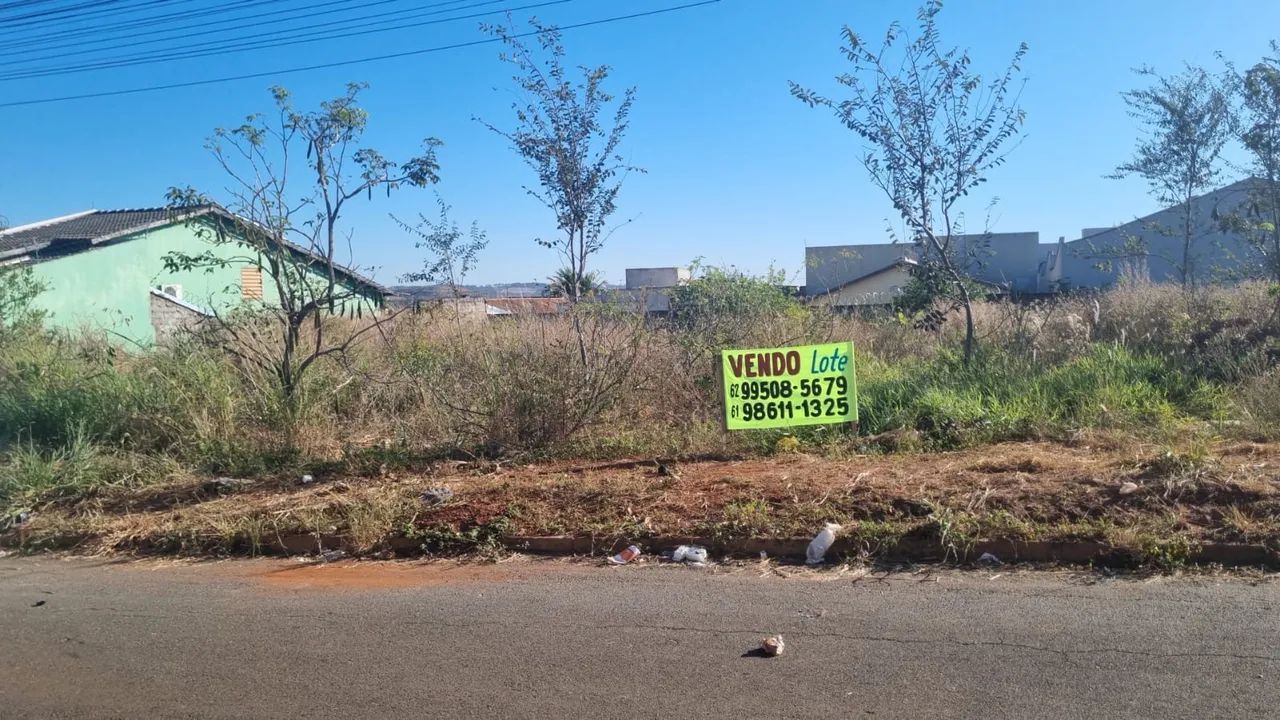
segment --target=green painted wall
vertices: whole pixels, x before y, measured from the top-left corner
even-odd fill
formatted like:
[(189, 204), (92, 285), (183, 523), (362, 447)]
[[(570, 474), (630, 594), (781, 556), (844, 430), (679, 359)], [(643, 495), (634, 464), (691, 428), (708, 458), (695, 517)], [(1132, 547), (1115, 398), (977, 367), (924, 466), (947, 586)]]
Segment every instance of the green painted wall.
[[(46, 312), (46, 326), (75, 330), (109, 331), (144, 346), (154, 344), (155, 336), (150, 320), (149, 289), (171, 284), (182, 285), (182, 300), (200, 307), (222, 310), (241, 304), (240, 265), (172, 273), (165, 269), (163, 257), (175, 251), (193, 255), (211, 250), (223, 258), (244, 257), (244, 248), (230, 244), (219, 245), (202, 239), (195, 228), (180, 222), (121, 238), (102, 245), (68, 255), (39, 260), (32, 265), (33, 273), (48, 286), (35, 303)], [(269, 277), (264, 275), (264, 299), (269, 302), (277, 293)]]

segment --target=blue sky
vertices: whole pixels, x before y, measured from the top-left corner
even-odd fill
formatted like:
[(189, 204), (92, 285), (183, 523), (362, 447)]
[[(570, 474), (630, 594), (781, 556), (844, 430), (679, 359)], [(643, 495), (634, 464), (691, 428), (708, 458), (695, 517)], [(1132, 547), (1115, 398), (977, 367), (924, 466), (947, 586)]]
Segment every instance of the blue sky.
[[(609, 281), (620, 281), (625, 267), (684, 264), (696, 257), (757, 272), (775, 264), (802, 278), (804, 246), (885, 241), (893, 210), (865, 178), (858, 140), (825, 112), (807, 108), (789, 95), (787, 80), (834, 92), (833, 76), (844, 69), (838, 32), (845, 23), (866, 36), (880, 36), (892, 20), (912, 24), (917, 3), (820, 0), (724, 0), (716, 5), (568, 32), (564, 38), (573, 63), (612, 65), (611, 88), (637, 87), (638, 96), (624, 153), (648, 173), (629, 177), (623, 190), (618, 219), (632, 218), (593, 263)], [(476, 283), (544, 279), (560, 262), (532, 239), (555, 233), (554, 218), (521, 190), (534, 176), (497, 136), (472, 119), (477, 115), (502, 126), (511, 122), (511, 70), (497, 60), (498, 46), (489, 45), (358, 66), (145, 94), (0, 109), (0, 211), (14, 225), (81, 210), (161, 205), (167, 186), (191, 184), (217, 195), (226, 182), (201, 145), (210, 130), (271, 106), (267, 86), (285, 84), (304, 108), (340, 92), (347, 80), (369, 81), (364, 104), (372, 115), (368, 143), (394, 158), (408, 156), (426, 135), (443, 139), (440, 192), (462, 224), (477, 220), (491, 240), (470, 280)], [(1137, 130), (1119, 95), (1141, 81), (1129, 69), (1145, 65), (1173, 72), (1185, 61), (1217, 68), (1215, 50), (1240, 64), (1253, 63), (1280, 34), (1280, 2), (1153, 0), (1143, 2), (950, 0), (939, 21), (946, 43), (970, 47), (979, 70), (1000, 71), (1020, 41), (1029, 43), (1022, 103), (1028, 117), (1021, 143), (968, 207), (971, 226), (986, 216), (991, 200), (993, 231), (1039, 231), (1043, 242), (1078, 236), (1081, 228), (1124, 222), (1157, 209), (1142, 181), (1103, 178), (1130, 155)], [(480, 38), (476, 19), (344, 40), (38, 80), (0, 81), (0, 102), (178, 82), (416, 49)], [(435, 212), (433, 192), (412, 190), (358, 204), (348, 216), (358, 263), (386, 282), (421, 265), (421, 254), (387, 216)], [(565, 24), (681, 4), (681, 0), (576, 0), (536, 11), (547, 22)]]

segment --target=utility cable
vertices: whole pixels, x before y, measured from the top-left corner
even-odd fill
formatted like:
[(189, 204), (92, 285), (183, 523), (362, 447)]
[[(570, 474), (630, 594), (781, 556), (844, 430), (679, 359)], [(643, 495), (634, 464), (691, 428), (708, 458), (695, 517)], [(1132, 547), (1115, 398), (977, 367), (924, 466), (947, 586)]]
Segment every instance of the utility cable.
[[(169, 31), (198, 29), (198, 31), (174, 35), (105, 48), (86, 49), (0, 62), (0, 66), (19, 64), (86, 54), (124, 50), (137, 46), (169, 41), (204, 37), (214, 34), (266, 26), (274, 26), (283, 21), (295, 18), (282, 18), (267, 22), (242, 25), (246, 17), (228, 19), (211, 23), (188, 25), (181, 28), (170, 28)], [(355, 21), (376, 18), (385, 13), (346, 18), (312, 25), (278, 29), (268, 32), (184, 45), (177, 48), (164, 48), (146, 51), (140, 55), (111, 57), (85, 60), (85, 64), (133, 59), (147, 55), (161, 55), (177, 50), (192, 51), (222, 43), (230, 43), (277, 34), (345, 24)], [(404, 0), (376, 0), (372, 2), (361, 2), (359, 8), (342, 7), (316, 12), (305, 11), (307, 18), (384, 5)], [(424, 16), (453, 12), (504, 1), (500, 0), (489, 0), (476, 5), (429, 11)], [(470, 0), (448, 0), (448, 2), (427, 4), (418, 8), (408, 8), (399, 12), (452, 5)], [(210, 30), (207, 25), (230, 23), (240, 23), (239, 27)], [(353, 0), (330, 0), (330, 3), (318, 3), (315, 7), (337, 2), (348, 6)], [(299, 12), (297, 7), (260, 15), (273, 15), (289, 12)], [(0, 52), (0, 58), (22, 53), (16, 52)], [(41, 49), (55, 49), (59, 47), (75, 47), (82, 44), (74, 44)], [(109, 38), (105, 42), (119, 42), (120, 38)], [(52, 68), (32, 68), (32, 73)]]
[[(121, 96), (183, 88), (204, 86), (228, 82), (365, 64), (501, 42), (503, 38), (487, 38), (478, 40), (341, 61), (215, 78), (125, 89), (15, 101), (0, 103), (0, 108), (26, 106), (95, 98)], [(557, 29), (563, 31), (602, 25), (677, 12), (703, 6), (718, 4), (722, 0), (702, 0), (696, 2), (561, 26)], [(534, 30), (510, 35), (511, 38), (523, 38), (540, 34), (547, 31)]]

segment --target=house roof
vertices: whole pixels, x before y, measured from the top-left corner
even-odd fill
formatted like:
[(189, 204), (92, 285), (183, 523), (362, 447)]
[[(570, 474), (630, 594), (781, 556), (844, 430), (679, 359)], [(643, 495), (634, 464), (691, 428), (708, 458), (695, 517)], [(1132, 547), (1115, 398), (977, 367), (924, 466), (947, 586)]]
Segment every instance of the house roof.
[[(7, 229), (0, 233), (0, 259), (36, 252), (64, 242), (84, 243), (91, 247), (151, 229), (202, 216), (211, 216), (246, 224), (252, 223), (216, 205), (203, 205), (190, 208), (152, 208), (113, 210), (90, 210)], [(355, 283), (368, 287), (383, 295), (395, 294), (391, 290), (349, 268), (338, 265), (336, 271)], [(286, 243), (291, 250), (323, 261), (322, 257), (294, 243)]]
[(824, 295), (837, 292), (862, 281), (889, 271), (901, 268), (915, 266), (919, 264), (916, 260), (908, 257), (900, 257), (882, 267), (852, 279), (834, 287), (830, 288), (820, 295)]
[(161, 208), (105, 211), (91, 210), (11, 228), (0, 233), (0, 253), (15, 254), (42, 249), (58, 241), (86, 241), (96, 245), (125, 234), (136, 232), (173, 221), (178, 214), (173, 210)]

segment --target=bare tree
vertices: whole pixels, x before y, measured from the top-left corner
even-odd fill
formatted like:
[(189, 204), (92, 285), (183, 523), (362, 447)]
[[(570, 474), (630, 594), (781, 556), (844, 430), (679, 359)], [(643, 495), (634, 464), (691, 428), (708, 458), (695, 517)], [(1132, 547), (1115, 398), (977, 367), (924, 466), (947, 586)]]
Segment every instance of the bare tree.
[(911, 233), (919, 264), (913, 274), (933, 297), (947, 298), (963, 309), (965, 320), (964, 359), (971, 362), (976, 345), (972, 307), (973, 287), (970, 271), (976, 244), (958, 238), (964, 224), (960, 202), (1007, 158), (1006, 144), (1019, 132), (1025, 115), (1019, 106), (1021, 61), (1028, 47), (1021, 43), (1005, 71), (988, 82), (974, 72), (968, 50), (942, 47), (936, 20), (943, 3), (931, 0), (918, 11), (918, 35), (907, 38), (898, 23), (891, 24), (879, 48), (870, 48), (854, 30), (845, 26), (843, 53), (852, 67), (836, 79), (848, 95), (843, 99), (831, 99), (792, 82), (791, 93), (807, 105), (828, 107), (844, 125), (859, 135), (868, 146), (861, 160), (873, 183), (887, 195)]
[(538, 188), (525, 187), (526, 192), (554, 212), (561, 235), (558, 239), (535, 239), (539, 244), (563, 255), (574, 281), (567, 296), (573, 303), (581, 299), (591, 257), (601, 249), (611, 232), (606, 225), (616, 210), (616, 201), (627, 172), (640, 170), (626, 163), (618, 150), (626, 132), (636, 89), (627, 89), (609, 117), (608, 110), (615, 98), (602, 87), (610, 72), (609, 66), (580, 67), (582, 78), (571, 79), (559, 30), (532, 19), (542, 57), (538, 58), (507, 26), (483, 26), (486, 31), (503, 40), (508, 49), (499, 56), (518, 70), (514, 80), (527, 97), (512, 104), (517, 124), (509, 130), (481, 121), (488, 128), (505, 138), (538, 176)]
[[(353, 236), (343, 233), (341, 223), (346, 204), (381, 189), (388, 193), (403, 186), (423, 187), (438, 180), (434, 138), (424, 141), (423, 153), (403, 163), (392, 162), (375, 150), (359, 146), (368, 122), (368, 113), (357, 103), (363, 84), (350, 84), (342, 96), (321, 103), (317, 111), (302, 112), (295, 108), (286, 89), (272, 88), (276, 111), (269, 119), (257, 113), (235, 129), (218, 128), (205, 145), (229, 177), (227, 211), (192, 221), (207, 240), (220, 247), (197, 254), (172, 253), (165, 258), (170, 269), (215, 268), (246, 265), (260, 269), (271, 282), (263, 284), (263, 302), (245, 304), (239, 313), (218, 312), (216, 319), (226, 348), (241, 362), (274, 375), (291, 422), (296, 416), (302, 378), (317, 360), (346, 351), (359, 337), (379, 326), (377, 310), (382, 301), (337, 260), (341, 241), (349, 245)], [(323, 317), (338, 314), (362, 316), (368, 311), (373, 321), (363, 327), (331, 333)], [(207, 197), (191, 189), (169, 191), (171, 205), (180, 210), (207, 203)]]
[(479, 253), (488, 245), (485, 232), (473, 221), (466, 235), (449, 216), (451, 207), (437, 195), (439, 213), (438, 220), (433, 220), (420, 213), (418, 223), (413, 226), (394, 216), (393, 220), (407, 232), (416, 237), (415, 246), (430, 253), (421, 270), (404, 274), (401, 279), (408, 282), (444, 283), (455, 299), (461, 296), (460, 286), (475, 264)]
[(1177, 227), (1153, 226), (1154, 231), (1181, 241), (1181, 252), (1171, 262), (1177, 270), (1184, 286), (1193, 284), (1197, 277), (1195, 242), (1207, 229), (1202, 222), (1199, 196), (1216, 187), (1222, 172), (1222, 150), (1233, 135), (1235, 122), (1228, 84), (1201, 68), (1187, 66), (1183, 73), (1160, 78), (1150, 69), (1138, 70), (1139, 75), (1156, 77), (1153, 86), (1122, 93), (1131, 115), (1142, 123), (1144, 130), (1132, 159), (1118, 167), (1112, 178), (1121, 178), (1137, 175), (1147, 181), (1154, 196), (1161, 202), (1179, 209)]

